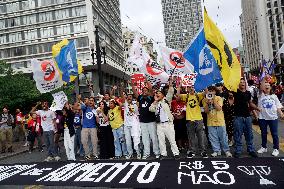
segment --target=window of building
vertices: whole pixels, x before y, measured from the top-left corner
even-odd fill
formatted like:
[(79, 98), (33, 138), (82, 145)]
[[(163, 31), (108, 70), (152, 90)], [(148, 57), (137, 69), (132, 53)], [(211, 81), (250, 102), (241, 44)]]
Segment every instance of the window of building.
[(55, 17), (57, 20), (60, 19), (68, 18), (69, 16), (69, 10), (67, 9), (63, 9), (59, 10), (56, 10), (55, 13)]
[(17, 47), (12, 49), (13, 53), (13, 56), (20, 56), (25, 55), (24, 48), (22, 47)]
[(7, 27), (12, 27), (21, 25), (20, 24), (20, 18), (18, 17), (14, 17), (16, 18), (11, 18), (7, 19)]
[(23, 23), (24, 25), (35, 24), (36, 22), (36, 15), (34, 14), (32, 15), (23, 16)]
[(25, 0), (27, 1), (22, 1), (22, 10), (34, 9), (35, 7), (35, 0)]
[(82, 38), (78, 38), (76, 41), (77, 47), (88, 47), (89, 46), (88, 42), (89, 44), (88, 38), (86, 37)]
[(86, 22), (80, 22), (78, 23), (73, 23), (74, 33), (86, 32), (87, 30), (87, 26)]
[(9, 36), (9, 42), (18, 42), (22, 40), (22, 36), (20, 32), (16, 32), (18, 33), (10, 33)]
[(47, 6), (53, 4), (52, 1), (53, 0), (38, 0), (38, 6)]
[(5, 35), (0, 35), (0, 44), (5, 44), (6, 42), (6, 35), (4, 34)]
[(72, 15), (73, 17), (82, 16), (86, 16), (86, 13), (85, 6), (81, 6), (79, 7), (73, 7), (72, 10)]
[(19, 11), (19, 2), (15, 2), (11, 3), (7, 3), (6, 6), (7, 13)]
[(51, 21), (53, 19), (52, 16), (52, 12), (42, 12), (44, 13), (40, 13), (39, 16), (39, 20), (40, 22), (44, 22)]
[(29, 40), (36, 39), (38, 37), (37, 34), (37, 30), (35, 29), (33, 30), (24, 31), (25, 39), (25, 40)]
[(42, 28), (40, 29), (40, 33), (42, 38), (46, 38), (50, 37), (54, 35), (54, 32), (53, 27), (50, 27), (46, 28)]
[(33, 54), (37, 54), (38, 53), (37, 46), (38, 45), (30, 45), (32, 46), (28, 46), (28, 53), (29, 55)]

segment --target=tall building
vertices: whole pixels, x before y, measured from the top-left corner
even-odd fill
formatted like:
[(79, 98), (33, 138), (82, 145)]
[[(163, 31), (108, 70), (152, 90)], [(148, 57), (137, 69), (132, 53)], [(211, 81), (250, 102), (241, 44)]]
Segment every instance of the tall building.
[(244, 49), (245, 61), (249, 65), (251, 69), (258, 69), (262, 59), (269, 60), (274, 60), (274, 62), (278, 64), (277, 68), (275, 70), (277, 76), (278, 74), (278, 79), (283, 80), (280, 76), (283, 72), (281, 65), (284, 65), (284, 57), (280, 55), (276, 56), (279, 49), (284, 41), (284, 18), (283, 14), (284, 10), (284, 0), (242, 0), (242, 13), (240, 17), (241, 23), (242, 34)]
[(102, 65), (103, 76), (106, 89), (115, 83), (121, 81), (124, 76), (123, 64), (124, 64), (122, 35), (120, 11), (119, 6), (119, 0), (7, 0), (0, 2), (0, 60), (3, 60), (10, 64), (15, 69), (29, 73), (31, 72), (30, 59), (35, 58), (40, 60), (52, 58), (51, 49), (53, 45), (65, 38), (70, 39), (75, 39), (78, 53), (78, 58), (83, 65), (85, 71), (85, 75), (81, 75), (79, 82), (81, 93), (87, 92), (86, 81), (86, 77), (94, 82), (95, 90), (96, 94), (98, 91), (98, 82), (97, 65), (93, 66), (90, 51), (90, 44), (95, 42), (95, 25), (99, 25), (99, 31), (100, 41), (105, 40), (107, 45), (106, 48), (106, 64)]
[[(126, 27), (122, 27), (122, 31), (124, 46), (124, 57), (126, 61), (129, 57), (130, 50), (132, 46), (133, 41), (135, 37), (135, 32)], [(145, 36), (141, 34), (142, 38), (142, 40), (141, 40), (144, 47), (149, 54), (150, 55), (151, 55), (154, 60), (157, 61), (157, 53), (158, 52), (154, 51), (154, 46), (152, 40), (147, 40), (149, 39)], [(140, 71), (139, 70), (138, 68), (137, 68), (127, 68), (128, 71), (132, 74)]]
[(266, 3), (266, 15), (268, 19), (269, 26), (272, 45), (273, 55), (277, 64), (277, 66), (275, 70), (276, 75), (279, 81), (284, 81), (284, 55), (277, 55), (277, 53), (283, 44), (284, 42), (284, 0), (267, 0)]
[(162, 4), (164, 25), (164, 30), (166, 38), (166, 45), (171, 48), (179, 50), (184, 50), (195, 35), (199, 30), (199, 29), (202, 24), (203, 20), (202, 15), (201, 0), (162, 0)]

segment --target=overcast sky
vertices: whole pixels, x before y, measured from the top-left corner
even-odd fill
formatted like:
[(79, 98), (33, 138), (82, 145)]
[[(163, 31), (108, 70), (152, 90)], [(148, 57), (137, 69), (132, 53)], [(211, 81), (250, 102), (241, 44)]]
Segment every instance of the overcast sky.
[[(161, 0), (120, 0), (122, 24), (133, 30), (137, 30), (150, 38), (152, 38), (157, 42), (164, 42), (165, 40), (163, 20), (162, 11)], [(228, 40), (232, 47), (236, 47), (239, 45), (239, 41), (241, 41), (241, 33), (239, 17), (241, 13), (241, 0), (205, 0), (205, 5), (207, 9), (209, 16), (216, 22), (218, 26), (224, 34), (227, 40)]]

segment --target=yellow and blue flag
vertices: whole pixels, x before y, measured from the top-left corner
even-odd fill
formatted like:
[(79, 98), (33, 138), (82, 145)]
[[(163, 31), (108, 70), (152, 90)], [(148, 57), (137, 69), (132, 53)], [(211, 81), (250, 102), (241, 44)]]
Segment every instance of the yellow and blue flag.
[(214, 84), (218, 83), (222, 81), (222, 77), (220, 73), (220, 71), (216, 62), (206, 41), (204, 32), (204, 28), (202, 27), (196, 36), (189, 45), (183, 56), (194, 66), (194, 70), (197, 75), (194, 87), (197, 92), (199, 92)]
[(77, 52), (74, 40), (69, 41), (65, 39), (63, 40), (52, 47), (52, 54), (63, 81), (68, 83), (74, 81), (77, 76), (81, 73), (82, 73), (82, 66), (78, 59), (77, 58)]

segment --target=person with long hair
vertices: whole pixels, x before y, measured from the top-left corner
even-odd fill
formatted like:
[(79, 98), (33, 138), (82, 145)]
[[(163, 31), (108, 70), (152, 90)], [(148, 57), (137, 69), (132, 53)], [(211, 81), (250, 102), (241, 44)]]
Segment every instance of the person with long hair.
[(273, 140), (273, 149), (272, 156), (278, 156), (279, 154), (279, 147), (278, 126), (278, 117), (279, 119), (278, 113), (282, 119), (283, 117), (284, 119), (284, 115), (281, 109), (282, 109), (282, 105), (279, 100), (277, 96), (271, 92), (271, 87), (270, 85), (267, 81), (266, 83), (262, 83), (261, 88), (262, 93), (260, 94), (258, 102), (258, 106), (261, 111), (259, 113), (259, 125), (261, 130), (262, 142), (261, 148), (257, 151), (260, 154), (267, 152), (267, 126), (269, 126)]
[(108, 120), (108, 116), (109, 107), (108, 107), (106, 102), (105, 101), (101, 101), (99, 104), (99, 106), (96, 111), (97, 114), (96, 115), (97, 121), (99, 125), (99, 134), (100, 154), (100, 158), (103, 159), (109, 159), (114, 157), (114, 141), (111, 127)]

